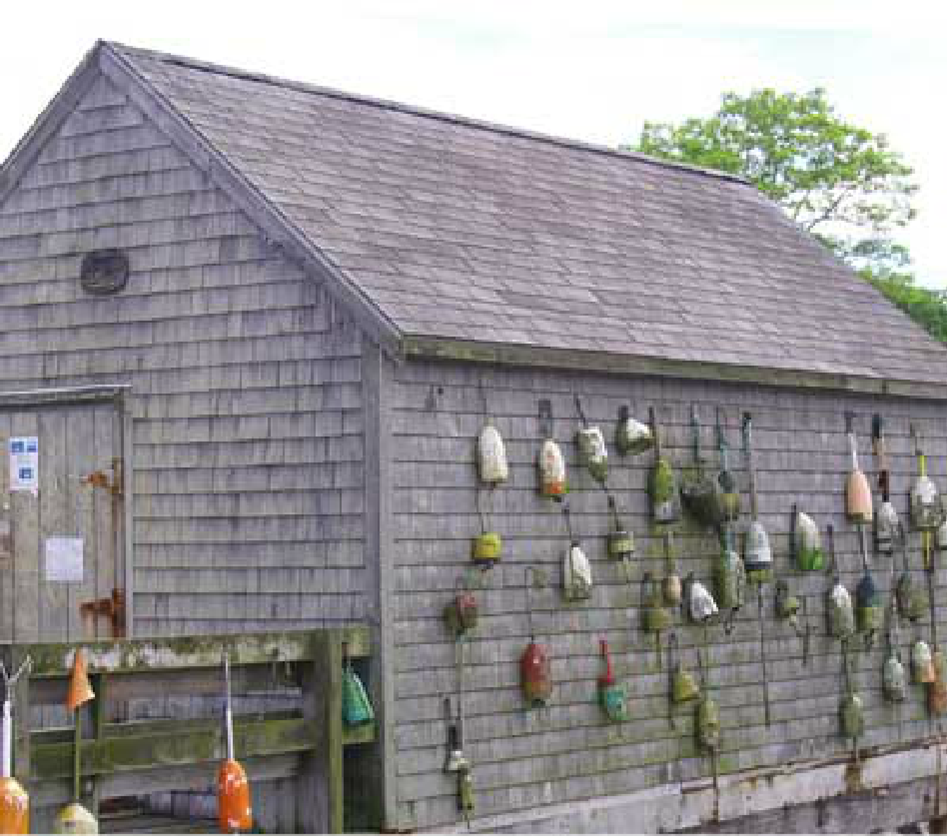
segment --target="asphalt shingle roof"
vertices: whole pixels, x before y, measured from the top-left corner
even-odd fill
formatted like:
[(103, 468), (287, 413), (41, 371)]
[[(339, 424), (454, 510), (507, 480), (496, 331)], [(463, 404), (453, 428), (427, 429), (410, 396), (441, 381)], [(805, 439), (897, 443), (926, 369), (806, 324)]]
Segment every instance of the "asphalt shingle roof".
[(629, 154), (115, 45), (110, 45), (379, 309), (402, 335), (728, 364), (919, 381), (947, 382), (947, 351), (790, 221), (780, 209), (743, 181)]

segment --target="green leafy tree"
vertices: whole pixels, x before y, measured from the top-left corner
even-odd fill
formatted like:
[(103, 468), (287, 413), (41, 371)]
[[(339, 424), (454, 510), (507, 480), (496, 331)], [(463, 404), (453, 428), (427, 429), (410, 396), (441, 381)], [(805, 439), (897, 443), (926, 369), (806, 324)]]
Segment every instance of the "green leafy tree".
[(724, 94), (718, 111), (708, 118), (689, 118), (678, 125), (646, 122), (635, 150), (655, 156), (741, 175), (781, 205), (793, 220), (835, 252), (936, 338), (947, 343), (947, 293), (918, 286), (909, 270), (911, 262), (907, 248), (895, 240), (895, 234), (916, 215), (911, 201), (917, 190), (912, 169), (889, 145), (886, 137), (848, 123), (838, 116), (821, 88), (805, 93), (778, 93), (771, 89), (755, 90), (745, 97), (732, 92)]
[(708, 118), (689, 118), (679, 125), (645, 122), (636, 151), (741, 175), (785, 208), (790, 217), (855, 267), (870, 267), (880, 271), (901, 269), (909, 263), (908, 251), (893, 240), (893, 233), (912, 219), (915, 213), (911, 201), (918, 188), (911, 180), (913, 171), (889, 145), (885, 136), (850, 124), (838, 116), (821, 88), (801, 94), (762, 89), (743, 96), (730, 92), (724, 94), (718, 111)]
[(891, 272), (877, 273), (870, 270), (862, 270), (862, 275), (876, 287), (893, 303), (926, 329), (933, 337), (947, 344), (947, 290), (934, 290), (916, 285), (913, 276), (908, 273)]

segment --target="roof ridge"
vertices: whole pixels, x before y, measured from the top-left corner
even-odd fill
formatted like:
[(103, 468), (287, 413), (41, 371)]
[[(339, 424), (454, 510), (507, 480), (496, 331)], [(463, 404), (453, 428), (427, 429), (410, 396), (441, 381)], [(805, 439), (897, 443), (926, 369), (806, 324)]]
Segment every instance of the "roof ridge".
[(114, 41), (100, 41), (111, 48), (133, 56), (139, 55), (173, 65), (195, 70), (273, 85), (305, 93), (354, 102), (515, 137), (549, 143), (557, 146), (612, 156), (623, 159), (730, 181), (745, 185), (752, 185), (747, 179), (736, 174), (647, 155), (641, 152), (612, 147), (582, 140), (554, 135), (528, 129), (377, 97), (369, 96), (229, 66), (145, 48), (131, 46)]

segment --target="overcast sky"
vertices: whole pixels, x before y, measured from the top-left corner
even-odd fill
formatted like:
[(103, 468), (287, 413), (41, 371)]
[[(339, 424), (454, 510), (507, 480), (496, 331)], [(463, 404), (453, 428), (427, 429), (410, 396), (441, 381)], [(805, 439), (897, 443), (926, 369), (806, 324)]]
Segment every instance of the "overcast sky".
[(801, 91), (823, 85), (840, 113), (853, 122), (885, 134), (917, 172), (919, 217), (903, 235), (913, 254), (919, 279), (932, 286), (947, 287), (947, 252), (940, 242), (947, 231), (947, 162), (942, 104), (947, 81), (942, 4), (925, 0), (679, 0), (606, 2), (390, 0), (212, 2), (208, 0), (25, 2), (7, 0), (2, 5), (3, 47), (0, 51), (0, 159), (6, 155), (98, 37), (359, 92), (614, 146), (636, 140), (644, 120), (671, 120), (712, 113), (725, 89), (745, 92), (762, 86)]

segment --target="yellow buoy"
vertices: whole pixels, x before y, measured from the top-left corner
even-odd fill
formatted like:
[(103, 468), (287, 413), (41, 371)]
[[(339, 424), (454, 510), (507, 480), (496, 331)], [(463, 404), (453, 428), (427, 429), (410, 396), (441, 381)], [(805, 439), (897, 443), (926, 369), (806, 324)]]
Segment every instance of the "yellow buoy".
[(62, 808), (56, 817), (54, 824), (54, 833), (59, 834), (98, 834), (99, 830), (97, 821), (90, 811), (77, 802), (73, 802)]

